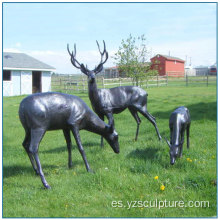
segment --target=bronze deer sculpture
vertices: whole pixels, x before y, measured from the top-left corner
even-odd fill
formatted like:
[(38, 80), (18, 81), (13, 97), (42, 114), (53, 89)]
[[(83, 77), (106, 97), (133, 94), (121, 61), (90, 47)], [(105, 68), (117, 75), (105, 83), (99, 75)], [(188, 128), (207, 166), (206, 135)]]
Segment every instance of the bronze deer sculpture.
[[(101, 52), (100, 47), (96, 40), (99, 51), (101, 55), (101, 60), (97, 67), (96, 66), (94, 70), (90, 70), (82, 64), (79, 63), (76, 59), (76, 46), (74, 43), (74, 52), (70, 53), (69, 46), (67, 43), (67, 49), (70, 56), (72, 65), (77, 68), (88, 77), (88, 91), (91, 104), (93, 109), (102, 120), (104, 120), (104, 116), (106, 116), (108, 120), (109, 125), (114, 125), (114, 121), (113, 114), (117, 114), (123, 111), (128, 108), (137, 123), (137, 126), (135, 140), (137, 140), (139, 131), (139, 127), (141, 120), (138, 115), (138, 111), (140, 113), (152, 123), (156, 130), (159, 140), (161, 140), (161, 136), (157, 127), (156, 121), (154, 117), (147, 111), (147, 97), (148, 95), (145, 90), (135, 86), (123, 86), (107, 89), (98, 89), (97, 86), (95, 77), (98, 73), (102, 71), (103, 67), (103, 64), (107, 61), (108, 57), (108, 53), (106, 50), (105, 42), (103, 40), (104, 48), (103, 52)], [(103, 139), (101, 139), (101, 146), (103, 146)]]
[(166, 141), (170, 149), (170, 164), (173, 165), (174, 165), (175, 162), (177, 157), (182, 157), (182, 153), (184, 140), (184, 134), (186, 130), (187, 138), (187, 147), (189, 150), (189, 138), (191, 121), (190, 116), (189, 110), (186, 107), (182, 106), (181, 106), (177, 108), (171, 113), (169, 121), (170, 135), (170, 143), (166, 138)]
[(72, 132), (88, 172), (92, 171), (88, 163), (80, 138), (79, 130), (84, 129), (103, 136), (111, 146), (115, 153), (119, 153), (118, 136), (113, 127), (106, 124), (89, 108), (83, 100), (76, 96), (61, 93), (50, 92), (46, 93), (37, 93), (24, 98), (20, 104), (19, 113), (20, 120), (24, 128), (26, 134), (23, 143), (23, 145), (28, 155), (34, 170), (40, 177), (45, 188), (49, 189), (50, 187), (45, 178), (38, 155), (38, 151), (39, 145), (46, 131), (51, 130), (55, 130), (62, 129), (66, 140), (68, 152), (68, 163), (69, 169), (72, 165), (71, 150), (71, 142), (70, 131)]

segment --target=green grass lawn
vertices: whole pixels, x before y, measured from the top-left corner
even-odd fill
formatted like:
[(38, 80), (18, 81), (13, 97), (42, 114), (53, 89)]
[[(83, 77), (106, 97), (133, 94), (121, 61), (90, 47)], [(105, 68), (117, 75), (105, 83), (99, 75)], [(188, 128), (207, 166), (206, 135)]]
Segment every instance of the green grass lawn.
[[(217, 215), (217, 197), (216, 180), (217, 176), (216, 131), (216, 86), (202, 87), (187, 87), (161, 87), (148, 89), (148, 111), (157, 118), (157, 124), (162, 137), (169, 137), (169, 130), (168, 123), (170, 113), (177, 107), (183, 105), (189, 108), (191, 115), (190, 149), (188, 151), (184, 142), (183, 157), (177, 160), (174, 166), (169, 165), (169, 149), (164, 139), (159, 143), (154, 127), (141, 115), (142, 121), (138, 141), (134, 141), (136, 124), (128, 109), (115, 117), (116, 130), (119, 134), (120, 154), (115, 154), (106, 141), (104, 148), (100, 149), (100, 136), (86, 131), (80, 131), (81, 138), (90, 166), (95, 172), (94, 174), (88, 173), (72, 136), (73, 150), (73, 168), (68, 169), (67, 162), (67, 150), (62, 131), (53, 131), (47, 132), (42, 141), (39, 150), (39, 155), (46, 179), (51, 186), (52, 190), (44, 190), (40, 178), (36, 176), (32, 168), (28, 157), (22, 146), (24, 131), (20, 123), (18, 115), (19, 102), (25, 97), (4, 97), (3, 102), (3, 217), (10, 217), (211, 217)], [(165, 206), (172, 203), (172, 201), (183, 202), (188, 206), (189, 201), (197, 207), (184, 207), (180, 206), (174, 207), (155, 207), (155, 201)], [(91, 107), (87, 93), (77, 94)], [(209, 201), (207, 207), (199, 207), (202, 201)], [(154, 206), (150, 208), (143, 207), (148, 203)], [(164, 191), (160, 190), (161, 185), (165, 186)], [(153, 178), (158, 175), (158, 179)]]

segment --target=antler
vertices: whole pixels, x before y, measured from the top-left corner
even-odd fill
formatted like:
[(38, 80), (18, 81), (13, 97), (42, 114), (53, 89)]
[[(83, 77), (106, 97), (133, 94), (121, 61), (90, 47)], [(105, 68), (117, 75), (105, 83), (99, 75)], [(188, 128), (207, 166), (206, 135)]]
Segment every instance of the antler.
[[(96, 41), (99, 51), (101, 55), (101, 60), (99, 65), (93, 70), (95, 73), (96, 74), (102, 71), (103, 67), (103, 64), (107, 61), (108, 57), (108, 52), (106, 50), (105, 42), (103, 39), (104, 48), (103, 52), (101, 52), (100, 47), (98, 41)], [(106, 56), (104, 61), (103, 62), (103, 58), (104, 54)]]
[(84, 74), (88, 75), (87, 72), (88, 74), (88, 69), (83, 65), (85, 64), (81, 64), (76, 60), (75, 56), (76, 58), (76, 44), (74, 44), (74, 54), (72, 50), (72, 54), (69, 49), (69, 44), (67, 44), (67, 50), (69, 54), (71, 57), (71, 62), (73, 66), (81, 70)]

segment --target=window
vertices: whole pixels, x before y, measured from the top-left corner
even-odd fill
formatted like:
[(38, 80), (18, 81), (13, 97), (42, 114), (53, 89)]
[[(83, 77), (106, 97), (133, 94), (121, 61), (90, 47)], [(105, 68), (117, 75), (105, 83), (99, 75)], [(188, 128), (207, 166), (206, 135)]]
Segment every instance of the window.
[(9, 70), (3, 70), (3, 81), (11, 81), (11, 71)]

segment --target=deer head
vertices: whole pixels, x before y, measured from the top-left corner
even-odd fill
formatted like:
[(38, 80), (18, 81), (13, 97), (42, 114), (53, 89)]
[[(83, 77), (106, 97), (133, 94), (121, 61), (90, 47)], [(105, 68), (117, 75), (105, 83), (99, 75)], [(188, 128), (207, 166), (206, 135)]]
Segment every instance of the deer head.
[(178, 157), (180, 152), (180, 148), (183, 143), (182, 142), (178, 145), (172, 144), (169, 142), (167, 138), (165, 138), (166, 141), (170, 149), (169, 154), (170, 152), (170, 164), (173, 165), (174, 165), (175, 162), (177, 157)]
[[(88, 76), (89, 82), (90, 82), (94, 81), (95, 77), (95, 75), (102, 71), (103, 67), (103, 64), (107, 61), (108, 57), (108, 52), (106, 50), (105, 42), (103, 39), (104, 48), (103, 52), (101, 52), (100, 47), (98, 41), (96, 41), (99, 51), (101, 55), (101, 60), (97, 67), (96, 66), (94, 70), (90, 70), (81, 63), (81, 65), (76, 59), (76, 44), (74, 44), (74, 52), (71, 53), (69, 49), (69, 44), (67, 44), (67, 49), (69, 54), (71, 58), (71, 62), (73, 66), (81, 70), (81, 72)], [(103, 60), (104, 56), (105, 58), (103, 62)]]

